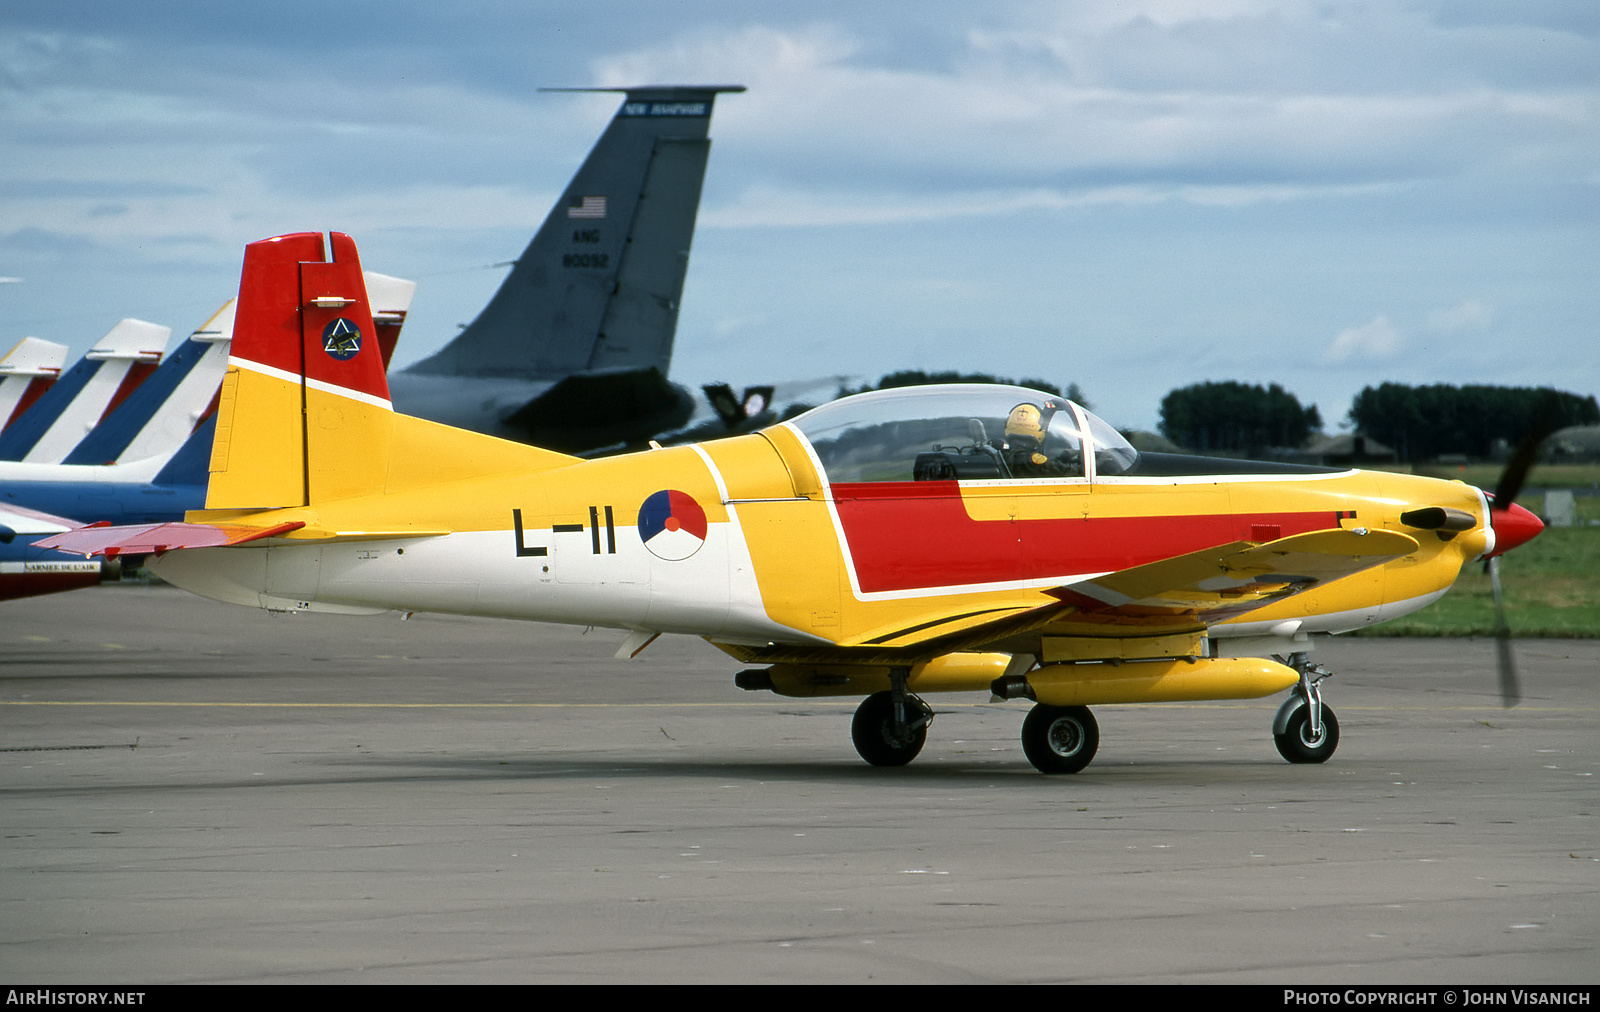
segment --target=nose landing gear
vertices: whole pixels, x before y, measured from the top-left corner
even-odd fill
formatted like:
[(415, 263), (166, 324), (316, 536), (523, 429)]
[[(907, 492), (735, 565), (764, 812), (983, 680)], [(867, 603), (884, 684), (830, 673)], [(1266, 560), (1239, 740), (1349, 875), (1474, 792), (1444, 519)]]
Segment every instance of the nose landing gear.
[(1289, 762), (1299, 764), (1327, 762), (1338, 746), (1339, 725), (1333, 710), (1322, 702), (1318, 683), (1334, 673), (1309, 661), (1307, 653), (1297, 652), (1279, 660), (1300, 673), (1300, 684), (1278, 710), (1273, 723), (1274, 741), (1279, 752)]

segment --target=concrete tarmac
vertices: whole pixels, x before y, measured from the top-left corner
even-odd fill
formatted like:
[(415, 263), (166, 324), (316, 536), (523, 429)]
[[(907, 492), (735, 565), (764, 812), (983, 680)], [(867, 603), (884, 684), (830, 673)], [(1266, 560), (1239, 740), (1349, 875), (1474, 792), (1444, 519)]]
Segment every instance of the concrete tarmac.
[(0, 604), (0, 973), (14, 984), (672, 982), (1211, 982), (1280, 984), (1593, 984), (1600, 975), (1600, 846), (1596, 846), (1600, 641), (1518, 641), (1525, 702), (1500, 708), (1489, 641), (1336, 639), (1315, 655), (1340, 674), (1324, 685), (1343, 727), (1339, 752), (1324, 766), (1290, 766), (1276, 755), (1268, 725), (1278, 702), (1096, 707), (1103, 739), (1097, 760), (1077, 776), (1045, 777), (1028, 766), (1017, 737), (1027, 704), (941, 696), (923, 755), (906, 769), (873, 769), (857, 759), (848, 736), (855, 701), (796, 701), (733, 687), (738, 664), (697, 639), (663, 637), (631, 663), (612, 659), (623, 633), (451, 617), (278, 616), (211, 603), (165, 587), (120, 586)]

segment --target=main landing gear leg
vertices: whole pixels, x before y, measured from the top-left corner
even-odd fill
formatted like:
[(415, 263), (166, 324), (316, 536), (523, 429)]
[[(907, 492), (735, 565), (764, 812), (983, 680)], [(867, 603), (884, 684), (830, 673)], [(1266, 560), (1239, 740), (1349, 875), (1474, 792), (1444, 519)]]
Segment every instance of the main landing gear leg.
[(921, 699), (908, 691), (905, 683), (911, 669), (898, 666), (890, 671), (891, 689), (868, 697), (857, 710), (852, 725), (852, 738), (859, 755), (874, 766), (903, 766), (917, 757), (925, 742), (927, 729), (934, 713)]
[(1322, 763), (1332, 756), (1339, 741), (1339, 725), (1333, 710), (1322, 702), (1319, 683), (1333, 673), (1320, 665), (1310, 662), (1305, 652), (1291, 653), (1284, 662), (1300, 674), (1300, 684), (1279, 709), (1273, 721), (1274, 741), (1281, 755), (1290, 763)]

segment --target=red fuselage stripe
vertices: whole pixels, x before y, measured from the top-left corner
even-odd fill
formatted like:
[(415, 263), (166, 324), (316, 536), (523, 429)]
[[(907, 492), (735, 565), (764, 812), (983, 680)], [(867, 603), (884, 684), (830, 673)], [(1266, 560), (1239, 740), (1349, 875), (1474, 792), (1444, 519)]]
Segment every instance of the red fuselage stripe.
[[(1079, 574), (1117, 571), (1233, 541), (1261, 541), (1339, 526), (1335, 511), (1128, 517), (1104, 517), (978, 521), (969, 517), (957, 482), (834, 484), (833, 495), (861, 592), (874, 593), (1041, 580)], [(1019, 488), (1018, 498), (1037, 494)]]

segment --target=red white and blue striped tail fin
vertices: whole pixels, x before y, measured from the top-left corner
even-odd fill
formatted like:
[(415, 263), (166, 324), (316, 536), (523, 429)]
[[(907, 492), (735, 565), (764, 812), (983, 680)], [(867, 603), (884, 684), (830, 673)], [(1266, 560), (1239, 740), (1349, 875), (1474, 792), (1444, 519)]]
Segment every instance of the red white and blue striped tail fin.
[(86, 436), (109, 413), (117, 408), (160, 364), (171, 334), (171, 328), (130, 318), (120, 321), (75, 365), (57, 380), (39, 399), (0, 434), (0, 460), (45, 464), (61, 463)]
[(7, 427), (49, 389), (60, 376), (68, 350), (66, 346), (33, 337), (24, 337), (0, 361), (0, 432)]
[(234, 301), (230, 299), (168, 357), (119, 407), (108, 413), (62, 462), (68, 465), (98, 465), (149, 460), (167, 461), (181, 447), (214, 402), (226, 367), (233, 320)]
[(390, 363), (416, 289), (416, 282), (366, 270), (364, 277), (386, 372)]

